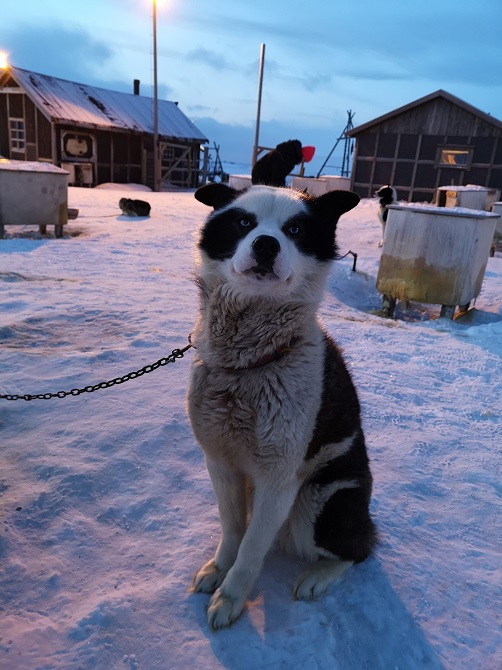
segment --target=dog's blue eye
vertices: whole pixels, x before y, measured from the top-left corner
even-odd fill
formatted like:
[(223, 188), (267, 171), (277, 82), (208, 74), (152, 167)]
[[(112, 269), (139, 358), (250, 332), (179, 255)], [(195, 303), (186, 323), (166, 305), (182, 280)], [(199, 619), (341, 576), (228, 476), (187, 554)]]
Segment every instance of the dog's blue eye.
[(248, 227), (250, 226), (250, 222), (248, 219), (244, 218), (241, 218), (239, 222), (242, 227)]
[(300, 228), (300, 227), (296, 225), (293, 225), (288, 228), (288, 233), (293, 236), (295, 236), (299, 234), (301, 229)]

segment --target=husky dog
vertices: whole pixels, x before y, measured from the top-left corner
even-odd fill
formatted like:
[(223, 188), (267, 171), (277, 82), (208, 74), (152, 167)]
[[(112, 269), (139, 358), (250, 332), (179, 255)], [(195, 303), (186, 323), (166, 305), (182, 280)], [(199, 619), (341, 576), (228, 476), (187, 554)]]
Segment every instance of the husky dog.
[(198, 285), (200, 292), (200, 314), (191, 338), (196, 349), (188, 399), (190, 422), (203, 451), (218, 503), (222, 536), (215, 554), (194, 576), (193, 591), (213, 594), (208, 607), (208, 624), (215, 630), (229, 625), (240, 615), (273, 541), (307, 560), (311, 565), (297, 580), (293, 592), (296, 599), (309, 600), (321, 596), (337, 576), (370, 555), (377, 536), (369, 512), (372, 478), (361, 424), (358, 397), (340, 351), (318, 322), (316, 313), (336, 247), (333, 234), (339, 217), (357, 205), (360, 197), (349, 191), (333, 191), (316, 198), (288, 189), (256, 185), (241, 193), (223, 184), (209, 184), (194, 193), (199, 201), (214, 208), (202, 229), (199, 241)]
[(279, 144), (256, 162), (252, 170), (252, 183), (280, 187), (284, 187), (286, 182), (286, 178), (293, 168), (303, 160), (302, 143), (298, 140), (289, 140)]
[(378, 211), (378, 215), (382, 228), (382, 238), (378, 245), (379, 247), (383, 246), (383, 243), (388, 212), (387, 206), (392, 204), (397, 203), (397, 194), (396, 189), (389, 185), (385, 185), (375, 192), (375, 197), (379, 197), (379, 202), (380, 206)]
[(147, 202), (142, 200), (136, 199), (121, 198), (119, 201), (119, 206), (122, 211), (124, 215), (132, 217), (145, 217), (149, 216), (151, 208), (150, 204)]

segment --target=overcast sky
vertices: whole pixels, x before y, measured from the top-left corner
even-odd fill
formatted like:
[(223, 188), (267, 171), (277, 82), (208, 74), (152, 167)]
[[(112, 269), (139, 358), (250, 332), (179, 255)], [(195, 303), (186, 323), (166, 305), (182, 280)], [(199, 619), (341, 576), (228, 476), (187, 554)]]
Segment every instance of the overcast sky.
[[(502, 0), (424, 0), (420, 2), (355, 0), (158, 0), (157, 25), (159, 97), (178, 101), (180, 107), (211, 140), (221, 145), (222, 158), (231, 161), (250, 161), (257, 108), (260, 43), (266, 44), (260, 142), (269, 147), (292, 137), (317, 147), (318, 156), (328, 153), (347, 122), (347, 110), (353, 110), (357, 126), (441, 88), (502, 120)], [(132, 92), (132, 79), (141, 79), (141, 94), (152, 95), (153, 75), (152, 0), (1, 0), (0, 48), (8, 52), (10, 62), (18, 67), (79, 82)]]

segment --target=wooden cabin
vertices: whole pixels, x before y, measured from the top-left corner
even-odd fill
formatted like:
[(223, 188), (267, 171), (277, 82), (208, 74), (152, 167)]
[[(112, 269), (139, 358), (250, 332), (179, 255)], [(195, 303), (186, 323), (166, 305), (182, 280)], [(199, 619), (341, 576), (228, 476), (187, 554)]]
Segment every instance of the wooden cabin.
[[(0, 72), (0, 156), (14, 160), (45, 161), (69, 170), (69, 185), (93, 186), (105, 182), (145, 184), (153, 188), (154, 173), (153, 152), (153, 99), (139, 94), (139, 81), (131, 94), (118, 92), (56, 78), (10, 66)], [(162, 166), (160, 183), (190, 188), (199, 185), (202, 168), (201, 159), (201, 145), (209, 141), (183, 113), (175, 102), (158, 100), (158, 132)]]
[(351, 188), (362, 197), (372, 197), (381, 185), (390, 184), (396, 188), (399, 200), (411, 202), (432, 202), (437, 188), (450, 185), (463, 186), (469, 184), (498, 189), (502, 188), (502, 122), (444, 91), (440, 90), (348, 131), (347, 135), (356, 139), (352, 170)]

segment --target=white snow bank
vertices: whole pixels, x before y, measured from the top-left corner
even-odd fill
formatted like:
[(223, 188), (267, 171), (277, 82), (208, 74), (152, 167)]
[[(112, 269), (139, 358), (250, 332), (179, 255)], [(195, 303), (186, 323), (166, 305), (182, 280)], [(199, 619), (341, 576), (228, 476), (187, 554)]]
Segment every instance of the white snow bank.
[[(350, 256), (334, 264), (321, 311), (327, 329), (342, 346), (359, 391), (375, 483), (372, 508), (381, 536), (376, 556), (346, 573), (319, 603), (294, 602), (291, 596), (293, 581), (303, 566), (298, 560), (271, 553), (244, 614), (230, 630), (210, 634), (205, 613), (208, 596), (189, 594), (190, 579), (216, 548), (219, 534), (216, 504), (200, 450), (194, 440), (184, 412), (190, 353), (182, 360), (119, 386), (66, 399), (0, 402), (0, 490), (3, 515), (0, 538), (0, 667), (18, 670), (144, 669), (295, 668), (395, 670), (451, 669), (496, 670), (500, 667), (502, 636), (497, 618), (502, 600), (500, 576), (500, 470), (502, 370), (502, 257), (491, 257), (476, 309), (454, 323), (437, 318), (439, 306), (398, 304), (396, 322), (373, 315), (382, 302), (375, 288), (380, 250), (376, 200), (367, 200), (340, 220), (339, 250), (358, 252), (356, 273)], [(140, 221), (121, 216), (116, 189), (69, 189), (70, 204), (82, 214), (68, 225), (64, 239), (45, 238), (27, 229), (7, 228), (7, 239), (0, 241), (0, 393), (40, 393), (78, 388), (117, 377), (153, 362), (185, 344), (197, 312), (197, 292), (192, 278), (194, 238), (208, 210), (188, 193), (148, 193), (153, 215)], [(136, 189), (122, 186), (124, 196)]]

